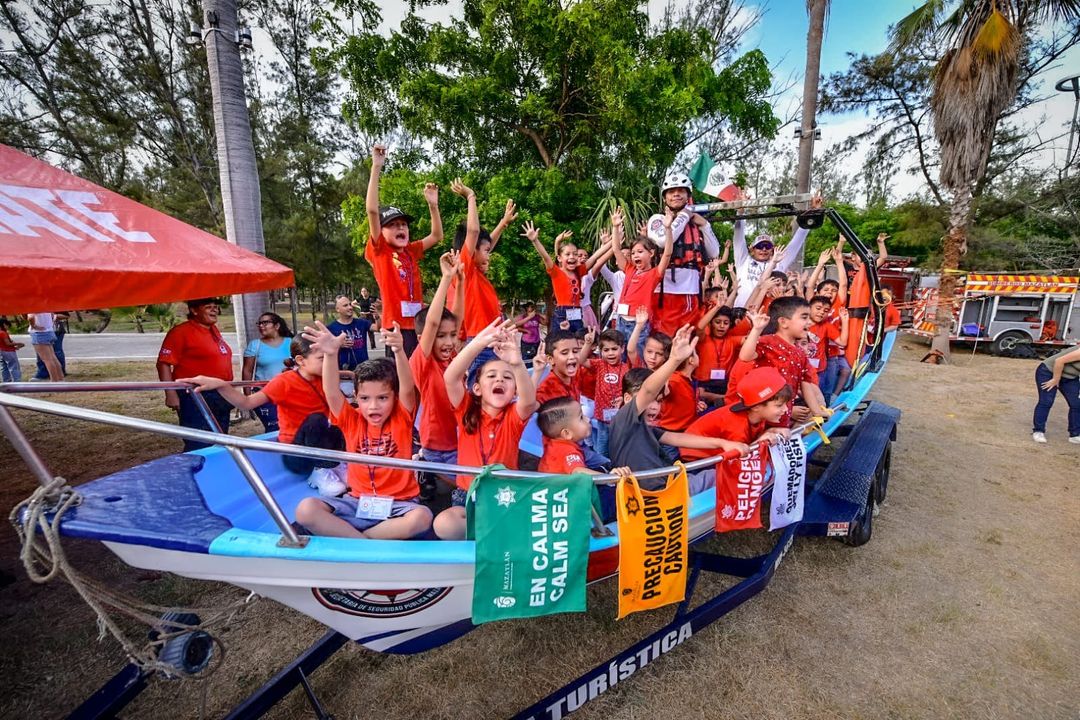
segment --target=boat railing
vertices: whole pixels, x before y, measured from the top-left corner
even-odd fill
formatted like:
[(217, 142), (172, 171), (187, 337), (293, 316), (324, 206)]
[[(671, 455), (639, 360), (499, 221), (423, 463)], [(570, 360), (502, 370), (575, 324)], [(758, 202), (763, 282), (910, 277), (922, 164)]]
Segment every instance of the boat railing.
[[(54, 383), (0, 383), (0, 427), (41, 485), (46, 486), (54, 482), (54, 476), (28, 440), (8, 408), (13, 408), (151, 433), (223, 447), (230, 454), (243, 476), (282, 534), (279, 544), (284, 547), (303, 547), (308, 539), (298, 534), (272, 493), (244, 451), (258, 451), (306, 458), (427, 472), (444, 475), (477, 475), (486, 469), (452, 464), (351, 453), (230, 435), (221, 432), (205, 400), (192, 384), (174, 382), (58, 382)], [(217, 432), (190, 428), (23, 396), (28, 394), (103, 391), (151, 391), (172, 390), (190, 393), (210, 427), (216, 428)], [(705, 469), (740, 456), (734, 450), (687, 463), (683, 466), (690, 472)], [(496, 469), (491, 472), (497, 477), (542, 478), (549, 474), (524, 470)], [(636, 472), (635, 477), (640, 480), (667, 477), (680, 469), (673, 466)], [(608, 484), (618, 479), (611, 473), (591, 476), (596, 484)], [(594, 530), (597, 535), (610, 534), (600, 518), (594, 514)], [(791, 429), (800, 432), (819, 424), (813, 421)], [(258, 384), (253, 382), (235, 382), (233, 386), (248, 386)]]

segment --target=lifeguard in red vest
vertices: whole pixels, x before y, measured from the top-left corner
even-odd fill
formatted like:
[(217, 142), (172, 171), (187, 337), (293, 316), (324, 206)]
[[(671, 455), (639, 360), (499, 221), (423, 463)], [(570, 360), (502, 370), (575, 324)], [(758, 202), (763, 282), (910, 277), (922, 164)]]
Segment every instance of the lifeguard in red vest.
[[(701, 275), (710, 259), (718, 257), (720, 249), (719, 243), (708, 221), (702, 216), (685, 209), (692, 199), (692, 183), (685, 174), (668, 174), (660, 188), (663, 205), (677, 213), (671, 228), (674, 245), (669, 266), (662, 278), (654, 296), (652, 319), (652, 330), (672, 335), (684, 324), (695, 324), (698, 318), (702, 286)], [(664, 244), (663, 214), (655, 214), (648, 220), (648, 236), (661, 248)]]

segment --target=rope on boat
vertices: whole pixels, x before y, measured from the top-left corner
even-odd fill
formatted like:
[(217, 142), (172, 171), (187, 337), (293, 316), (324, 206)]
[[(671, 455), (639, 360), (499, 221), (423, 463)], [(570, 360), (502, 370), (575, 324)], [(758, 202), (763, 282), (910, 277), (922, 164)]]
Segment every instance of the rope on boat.
[[(38, 584), (45, 584), (59, 576), (69, 583), (79, 596), (96, 614), (100, 642), (109, 634), (121, 645), (130, 662), (146, 672), (160, 672), (170, 677), (178, 677), (178, 668), (159, 660), (159, 652), (169, 640), (196, 631), (203, 631), (217, 649), (210, 664), (198, 677), (208, 677), (220, 666), (225, 657), (226, 647), (212, 629), (234, 624), (236, 615), (249, 604), (254, 594), (243, 600), (223, 607), (211, 608), (167, 607), (142, 602), (119, 593), (77, 571), (70, 563), (62, 546), (59, 529), (64, 514), (81, 503), (81, 495), (60, 476), (47, 485), (38, 487), (30, 497), (17, 504), (8, 516), (20, 542), (20, 558), (30, 580)], [(142, 644), (132, 640), (120, 625), (118, 616), (132, 620), (152, 630), (149, 640)], [(163, 624), (161, 616), (167, 613), (177, 614), (196, 613), (202, 621), (194, 626), (172, 621)]]

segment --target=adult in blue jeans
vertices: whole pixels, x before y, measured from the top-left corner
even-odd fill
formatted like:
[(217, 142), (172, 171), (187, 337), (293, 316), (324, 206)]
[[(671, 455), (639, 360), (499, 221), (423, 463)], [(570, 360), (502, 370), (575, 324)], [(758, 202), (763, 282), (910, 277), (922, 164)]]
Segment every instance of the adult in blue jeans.
[(1068, 405), (1068, 424), (1069, 442), (1080, 445), (1080, 344), (1059, 352), (1049, 357), (1037, 366), (1035, 376), (1038, 395), (1038, 402), (1034, 410), (1032, 439), (1038, 443), (1046, 443), (1046, 422), (1058, 391), (1064, 396)]

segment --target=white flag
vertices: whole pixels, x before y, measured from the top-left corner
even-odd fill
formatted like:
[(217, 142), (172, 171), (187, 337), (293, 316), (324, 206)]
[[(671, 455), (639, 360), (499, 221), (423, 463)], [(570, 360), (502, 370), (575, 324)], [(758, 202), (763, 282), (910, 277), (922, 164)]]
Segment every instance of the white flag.
[(795, 436), (788, 440), (781, 440), (770, 448), (770, 453), (774, 478), (774, 482), (770, 507), (770, 530), (777, 530), (802, 519), (804, 510), (806, 467), (806, 452), (801, 436)]

